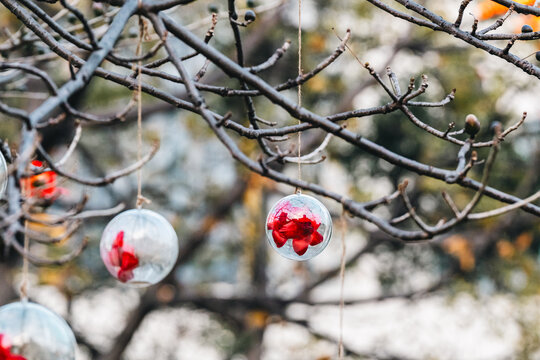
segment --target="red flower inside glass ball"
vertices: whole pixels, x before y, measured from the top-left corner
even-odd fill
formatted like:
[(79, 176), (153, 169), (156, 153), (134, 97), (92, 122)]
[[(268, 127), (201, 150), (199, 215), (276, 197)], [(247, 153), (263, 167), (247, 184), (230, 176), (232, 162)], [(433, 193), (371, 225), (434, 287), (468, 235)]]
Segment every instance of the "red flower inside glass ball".
[(26, 358), (20, 355), (14, 354), (11, 351), (11, 346), (12, 348), (11, 342), (8, 337), (7, 335), (3, 334), (0, 333), (0, 360), (26, 360)]
[(117, 234), (111, 249), (108, 253), (108, 258), (111, 265), (118, 268), (117, 277), (121, 282), (126, 282), (134, 278), (133, 270), (139, 265), (139, 260), (132, 246), (126, 245), (124, 243), (124, 231), (117, 232)]
[(308, 260), (321, 253), (326, 247), (330, 240), (332, 232), (332, 220), (328, 211), (324, 205), (313, 197), (301, 194), (294, 194), (281, 199), (272, 208), (268, 216), (266, 230), (268, 240), (270, 244), (280, 255), (293, 260)]
[(149, 286), (157, 283), (170, 273), (176, 263), (179, 250), (178, 239), (174, 229), (164, 217), (154, 211), (143, 209), (133, 209), (121, 213), (111, 220), (104, 230), (100, 244), (100, 251), (101, 257), (109, 272), (122, 283), (135, 287)]
[(8, 304), (0, 307), (0, 360), (75, 360), (76, 344), (75, 336), (65, 320), (48, 309), (38, 304), (26, 301), (21, 301)]

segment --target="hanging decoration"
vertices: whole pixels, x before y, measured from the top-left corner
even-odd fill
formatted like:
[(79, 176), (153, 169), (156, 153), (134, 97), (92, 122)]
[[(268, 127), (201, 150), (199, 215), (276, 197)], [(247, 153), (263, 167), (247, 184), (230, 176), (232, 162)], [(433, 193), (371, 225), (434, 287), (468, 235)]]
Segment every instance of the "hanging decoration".
[[(324, 205), (313, 197), (302, 195), (297, 186), (296, 194), (285, 197), (278, 201), (271, 210), (267, 218), (266, 234), (270, 245), (281, 255), (289, 259), (302, 261), (310, 259), (321, 253), (329, 243), (332, 232), (332, 218)], [(303, 74), (302, 67), (302, 0), (298, 0), (298, 73), (300, 78)], [(302, 179), (301, 163), (301, 150), (302, 146), (301, 137), (301, 132), (298, 132), (297, 154), (298, 180)], [(297, 87), (298, 106), (302, 106), (302, 89), (300, 83)]]
[(4, 156), (0, 150), (0, 198), (3, 196), (5, 192), (7, 187), (8, 173), (7, 164), (5, 159)]
[(301, 194), (294, 194), (283, 198), (276, 203), (271, 210), (267, 218), (267, 224), (266, 231), (268, 240), (270, 244), (280, 255), (293, 260), (308, 260), (321, 253), (326, 247), (330, 240), (332, 232), (332, 220), (328, 211), (324, 205), (313, 197)]
[(75, 360), (76, 341), (73, 333), (66, 321), (43, 306), (26, 301), (20, 301), (0, 307), (0, 360)]
[(100, 246), (101, 257), (109, 272), (121, 282), (136, 287), (150, 286), (162, 280), (172, 269), (176, 262), (179, 250), (177, 236), (172, 226), (164, 217), (153, 211), (144, 209), (132, 209), (119, 214), (109, 222), (102, 235)]
[[(163, 216), (150, 210), (142, 209), (142, 204), (150, 201), (142, 195), (142, 172), (140, 167), (137, 172), (137, 194), (136, 209), (126, 211), (113, 218), (106, 227), (102, 235), (100, 246), (101, 257), (109, 272), (121, 282), (134, 287), (143, 287), (152, 285), (157, 283), (167, 276), (175, 265), (179, 253), (178, 239), (173, 227)], [(134, 94), (137, 104), (137, 160), (141, 161), (142, 137), (142, 75), (141, 70), (142, 64), (140, 60), (137, 65), (138, 85), (137, 90)], [(146, 26), (143, 19), (139, 16), (139, 39), (136, 51), (137, 56), (141, 55), (142, 42), (146, 35)]]

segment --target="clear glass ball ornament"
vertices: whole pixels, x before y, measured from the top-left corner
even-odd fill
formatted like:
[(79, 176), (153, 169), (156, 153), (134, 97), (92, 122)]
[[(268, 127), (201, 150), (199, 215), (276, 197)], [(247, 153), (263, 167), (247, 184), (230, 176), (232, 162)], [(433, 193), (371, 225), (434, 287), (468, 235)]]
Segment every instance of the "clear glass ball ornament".
[(8, 175), (7, 177), (8, 173), (7, 164), (2, 152), (0, 152), (0, 198), (3, 197), (7, 187)]
[(321, 253), (325, 249), (329, 242), (332, 234), (332, 219), (326, 207), (319, 201), (313, 197), (301, 194), (293, 194), (279, 200), (272, 208), (267, 218), (266, 225), (266, 230), (267, 238), (271, 246), (281, 255), (289, 259), (302, 261), (310, 259)]
[(100, 244), (101, 257), (109, 272), (121, 282), (134, 287), (143, 287), (155, 284), (165, 278), (175, 265), (179, 252), (177, 236), (173, 228), (165, 218), (154, 211), (143, 209), (133, 209), (121, 213), (111, 220), (103, 232)]
[(5, 360), (75, 360), (76, 341), (73, 333), (65, 320), (41, 305), (25, 301), (13, 303), (0, 307), (0, 359)]

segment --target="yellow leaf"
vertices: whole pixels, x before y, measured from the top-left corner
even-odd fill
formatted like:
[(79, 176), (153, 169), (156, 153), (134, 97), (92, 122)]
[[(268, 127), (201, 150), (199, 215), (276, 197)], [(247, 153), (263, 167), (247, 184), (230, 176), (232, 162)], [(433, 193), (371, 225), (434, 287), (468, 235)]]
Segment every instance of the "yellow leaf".
[(464, 271), (470, 271), (474, 269), (475, 265), (475, 258), (472, 250), (468, 240), (463, 237), (458, 235), (454, 235), (446, 239), (443, 244), (443, 248), (450, 254), (457, 258), (459, 260), (460, 268)]
[(524, 232), (518, 236), (515, 242), (515, 246), (516, 248), (519, 252), (523, 252), (527, 250), (530, 246), (533, 240), (532, 234), (528, 232)]
[(311, 36), (310, 37), (307, 44), (308, 47), (310, 52), (323, 52), (326, 48), (326, 41), (325, 37), (319, 34), (315, 34)]
[(28, 221), (28, 228), (33, 231), (40, 233), (48, 237), (53, 238), (60, 238), (66, 235), (68, 230), (66, 224), (60, 223), (61, 224), (51, 225), (45, 223), (49, 222), (53, 222), (54, 218), (52, 215), (45, 213), (31, 214), (37, 220), (42, 222), (37, 222)]
[(256, 310), (255, 311), (251, 311), (246, 314), (246, 322), (248, 327), (253, 328), (263, 328), (266, 324), (269, 315), (266, 311)]
[[(484, 20), (489, 19), (496, 16), (505, 14), (508, 10), (508, 8), (495, 2), (491, 0), (486, 0), (480, 3), (479, 3), (477, 7), (479, 20)], [(535, 4), (535, 0), (513, 0), (516, 2), (522, 4), (531, 6)]]
[(497, 242), (497, 249), (498, 253), (501, 258), (508, 259), (513, 257), (515, 253), (515, 249), (513, 245), (513, 244), (508, 241), (504, 240), (501, 240)]
[(306, 84), (308, 88), (311, 92), (318, 93), (323, 92), (328, 86), (327, 87), (327, 82), (325, 78), (320, 76), (318, 76), (313, 78)]

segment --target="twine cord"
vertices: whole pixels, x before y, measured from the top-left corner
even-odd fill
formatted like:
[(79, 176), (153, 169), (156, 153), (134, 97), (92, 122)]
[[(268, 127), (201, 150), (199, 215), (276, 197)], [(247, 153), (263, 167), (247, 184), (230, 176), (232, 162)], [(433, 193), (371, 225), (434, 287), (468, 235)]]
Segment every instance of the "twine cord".
[[(302, 0), (298, 0), (298, 74), (301, 79), (303, 74), (302, 65)], [(298, 162), (297, 160), (298, 170), (298, 180), (302, 180), (301, 159), (301, 148), (302, 144), (301, 133), (299, 130), (298, 134), (297, 151)], [(302, 87), (300, 82), (297, 87), (298, 107), (301, 108), (302, 104)], [(296, 189), (296, 193), (300, 193), (301, 191), (297, 185)], [(300, 119), (297, 124), (301, 124)]]
[(344, 355), (343, 336), (344, 307), (344, 284), (345, 276), (346, 254), (346, 246), (345, 235), (347, 230), (346, 213), (344, 209), (341, 216), (341, 246), (342, 250), (341, 254), (340, 273), (339, 275), (340, 279), (340, 294), (339, 317), (339, 332), (338, 353), (339, 359), (342, 360)]
[[(137, 76), (138, 84), (136, 95), (137, 99), (137, 161), (140, 162), (142, 157), (142, 76), (141, 72), (142, 66), (142, 62), (140, 59), (138, 62), (138, 72)], [(142, 195), (142, 166), (137, 171), (137, 196), (136, 205), (137, 209), (141, 209), (145, 199)], [(136, 52), (136, 56), (140, 57), (142, 50), (142, 43), (145, 31), (143, 19), (139, 16), (139, 39), (137, 45)]]
[(27, 234), (28, 223), (25, 219), (24, 226), (24, 245), (23, 260), (22, 275), (22, 279), (20, 289), (20, 295), (21, 301), (28, 301), (28, 293), (29, 283), (28, 279), (29, 269), (29, 262), (28, 258), (29, 250), (29, 238)]

